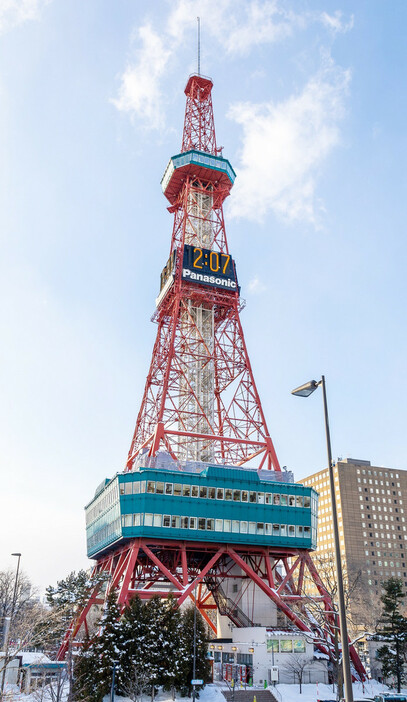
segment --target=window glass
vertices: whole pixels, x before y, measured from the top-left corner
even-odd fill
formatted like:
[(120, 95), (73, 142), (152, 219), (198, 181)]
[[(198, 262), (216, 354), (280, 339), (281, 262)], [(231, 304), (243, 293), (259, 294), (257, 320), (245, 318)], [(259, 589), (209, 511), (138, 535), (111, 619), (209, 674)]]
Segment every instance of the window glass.
[(294, 639), (293, 642), (293, 649), (294, 653), (305, 653), (306, 648), (305, 645), (305, 640), (303, 639)]
[(268, 523), (266, 523), (265, 526), (265, 532), (268, 536), (272, 534), (272, 525)]
[(206, 526), (205, 522), (206, 522), (205, 518), (198, 518), (198, 529), (201, 530), (205, 530), (205, 526)]
[(304, 507), (309, 508), (310, 506), (310, 496), (304, 496)]
[(303, 497), (299, 495), (297, 495), (296, 498), (296, 506), (298, 507), (302, 507), (303, 505)]
[(126, 494), (125, 493), (125, 483), (120, 483), (120, 495)]
[(160, 514), (154, 514), (153, 522), (153, 526), (156, 527), (161, 527), (162, 517), (162, 515)]
[(248, 529), (248, 522), (246, 521), (241, 521), (240, 524), (240, 533), (247, 533)]
[(171, 519), (171, 527), (174, 528), (179, 528), (180, 526), (180, 517), (178, 516), (172, 516)]
[(219, 499), (223, 500), (224, 496), (224, 489), (222, 488), (217, 488), (217, 499)]
[(153, 514), (146, 513), (144, 516), (144, 526), (152, 526), (153, 520)]
[(273, 653), (278, 653), (279, 651), (279, 640), (277, 639), (267, 639), (267, 652), (270, 653), (275, 652)]
[(174, 487), (173, 492), (174, 496), (180, 496), (182, 491), (182, 485), (180, 484), (174, 484)]
[(280, 504), (283, 506), (287, 506), (287, 495), (282, 495), (284, 494), (280, 495)]
[(156, 494), (164, 494), (164, 483), (162, 482), (157, 482), (156, 485)]
[(191, 496), (194, 497), (198, 497), (199, 493), (198, 486), (196, 485), (192, 485), (191, 488)]
[(127, 514), (126, 516), (125, 514), (125, 518), (124, 525), (126, 527), (131, 527), (133, 519), (132, 514)]
[(225, 491), (225, 500), (232, 500), (232, 490), (226, 488)]
[(207, 496), (207, 487), (205, 486), (201, 486), (200, 489), (200, 498), (206, 498)]
[(181, 517), (181, 528), (188, 529), (189, 523), (189, 517)]
[(130, 482), (126, 482), (125, 485), (125, 494), (132, 494), (132, 483)]
[(257, 523), (257, 533), (260, 534), (264, 534), (264, 523), (259, 523), (261, 522)]
[(252, 491), (251, 490), (249, 499), (250, 503), (256, 503), (257, 501), (257, 493)]
[(237, 533), (239, 533), (240, 529), (240, 524), (238, 520), (232, 520), (232, 532)]
[(216, 519), (215, 522), (215, 530), (218, 531), (222, 531), (223, 529), (223, 520), (221, 519)]
[(265, 503), (268, 504), (272, 504), (272, 494), (270, 493), (266, 493), (265, 496)]
[(229, 519), (224, 519), (224, 523), (223, 530), (226, 532), (230, 532), (231, 528), (231, 520)]
[(139, 494), (140, 490), (140, 484), (138, 481), (133, 484), (133, 493), (135, 494)]
[(196, 517), (190, 517), (189, 528), (192, 529), (196, 529)]
[(188, 484), (184, 484), (183, 487), (183, 496), (188, 497), (191, 495), (191, 486)]
[(249, 533), (251, 534), (255, 534), (256, 532), (256, 523), (254, 522), (249, 522)]
[(292, 640), (286, 640), (282, 639), (280, 642), (280, 652), (282, 653), (286, 652), (288, 653), (292, 653)]
[(288, 497), (288, 505), (291, 507), (295, 506), (295, 497), (296, 496), (290, 495)]
[(264, 492), (258, 492), (257, 495), (257, 502), (261, 504), (264, 504)]
[(304, 537), (309, 538), (311, 533), (311, 530), (309, 526), (305, 526), (304, 529)]
[(283, 524), (281, 524), (280, 529), (280, 535), (285, 537), (287, 534), (287, 525)]
[(295, 535), (295, 526), (291, 525), (289, 525), (288, 528), (288, 536), (290, 537), (294, 537)]
[(248, 492), (244, 490), (242, 490), (241, 493), (241, 501), (243, 502), (247, 502), (248, 500)]
[(241, 491), (239, 490), (234, 490), (233, 493), (233, 501), (240, 501)]
[(273, 524), (273, 535), (275, 536), (279, 536), (280, 534), (280, 525), (278, 524)]
[(155, 482), (153, 481), (148, 481), (147, 484), (147, 493), (153, 494), (155, 491)]
[(133, 517), (133, 522), (134, 526), (139, 526), (140, 524), (140, 514), (134, 514)]
[(210, 518), (209, 517), (206, 521), (206, 529), (209, 530), (213, 531), (214, 529), (214, 519)]
[(163, 527), (170, 527), (170, 519), (171, 521), (170, 515), (164, 515), (163, 518)]
[(140, 484), (140, 491), (141, 493), (145, 493), (146, 491), (146, 481), (141, 481)]
[(276, 505), (280, 505), (280, 494), (274, 494), (273, 497), (273, 504)]
[(209, 487), (208, 490), (208, 497), (211, 499), (215, 499), (216, 497), (216, 489), (213, 487)]
[(168, 495), (172, 495), (173, 493), (173, 484), (171, 483), (166, 483), (165, 486), (165, 494)]
[(303, 535), (303, 527), (301, 525), (297, 525), (296, 529), (296, 533), (297, 537), (302, 537)]

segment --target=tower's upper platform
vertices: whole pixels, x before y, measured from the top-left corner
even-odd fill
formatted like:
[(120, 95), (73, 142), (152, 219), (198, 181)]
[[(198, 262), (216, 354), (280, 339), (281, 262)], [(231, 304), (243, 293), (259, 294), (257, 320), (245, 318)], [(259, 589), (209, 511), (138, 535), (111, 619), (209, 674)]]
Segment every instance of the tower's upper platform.
[(222, 200), (228, 195), (233, 184), (236, 176), (235, 172), (228, 160), (222, 157), (191, 149), (192, 150), (171, 157), (164, 173), (161, 183), (164, 194), (172, 205), (176, 202), (178, 195), (187, 176), (196, 177), (203, 181), (208, 181), (213, 183), (214, 187), (224, 191), (224, 196)]

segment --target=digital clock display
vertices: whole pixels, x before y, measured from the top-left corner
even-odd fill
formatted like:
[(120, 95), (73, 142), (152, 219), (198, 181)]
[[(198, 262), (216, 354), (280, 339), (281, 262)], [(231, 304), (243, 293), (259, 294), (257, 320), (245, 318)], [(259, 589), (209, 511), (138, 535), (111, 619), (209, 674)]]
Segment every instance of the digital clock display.
[(228, 290), (233, 292), (238, 291), (238, 285), (234, 261), (229, 254), (184, 244), (183, 258), (182, 279), (191, 282), (198, 283)]

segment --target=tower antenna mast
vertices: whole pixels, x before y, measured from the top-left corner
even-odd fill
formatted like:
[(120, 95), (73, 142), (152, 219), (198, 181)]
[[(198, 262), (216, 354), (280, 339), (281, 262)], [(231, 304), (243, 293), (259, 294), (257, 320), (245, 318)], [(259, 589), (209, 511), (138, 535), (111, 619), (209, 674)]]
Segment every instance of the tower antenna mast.
[(197, 34), (198, 41), (197, 58), (197, 74), (200, 75), (200, 17), (197, 17), (197, 23), (198, 27)]

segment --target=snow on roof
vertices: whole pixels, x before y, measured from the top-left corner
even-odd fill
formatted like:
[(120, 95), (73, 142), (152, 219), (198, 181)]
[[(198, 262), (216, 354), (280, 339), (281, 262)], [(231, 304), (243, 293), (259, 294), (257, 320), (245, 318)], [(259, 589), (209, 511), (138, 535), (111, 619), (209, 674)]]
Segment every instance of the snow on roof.
[(27, 664), (29, 665), (49, 663), (52, 663), (51, 659), (42, 652), (28, 652), (24, 651), (21, 652), (23, 665)]

